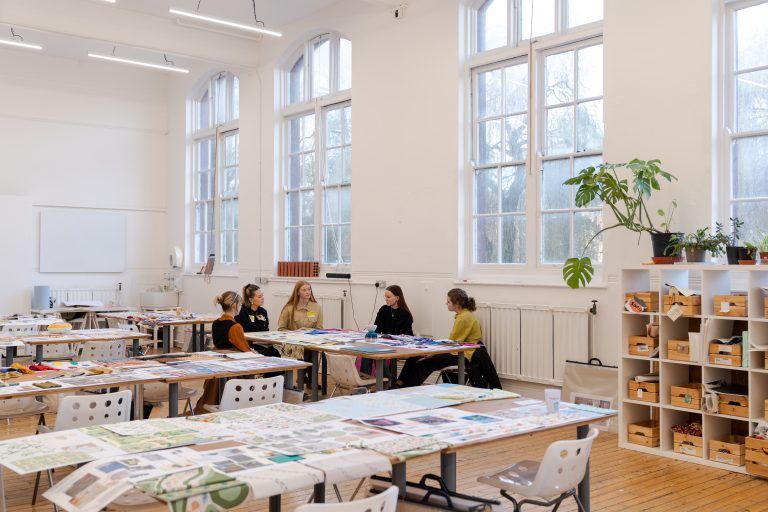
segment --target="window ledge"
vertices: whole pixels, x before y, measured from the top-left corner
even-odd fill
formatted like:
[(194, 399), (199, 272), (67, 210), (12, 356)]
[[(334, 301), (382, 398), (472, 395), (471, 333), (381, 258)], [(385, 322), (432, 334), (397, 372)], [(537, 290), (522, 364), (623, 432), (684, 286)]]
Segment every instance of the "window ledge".
[[(571, 289), (563, 280), (561, 266), (550, 265), (532, 268), (515, 267), (511, 268), (494, 265), (493, 267), (475, 267), (469, 270), (464, 277), (455, 280), (453, 284), (470, 284), (494, 286), (510, 286), (533, 287), (560, 288)], [(584, 288), (592, 289), (607, 289), (608, 285), (601, 266), (596, 266), (592, 282)]]

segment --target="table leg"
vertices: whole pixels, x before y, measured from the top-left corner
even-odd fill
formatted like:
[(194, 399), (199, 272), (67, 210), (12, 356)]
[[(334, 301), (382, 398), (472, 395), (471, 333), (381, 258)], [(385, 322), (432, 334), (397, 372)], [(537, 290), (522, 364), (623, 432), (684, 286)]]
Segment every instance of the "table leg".
[(406, 488), (407, 484), (406, 479), (406, 463), (404, 462), (392, 464), (392, 484), (398, 487), (399, 491), (399, 497), (403, 499), (406, 495)]
[(448, 490), (455, 492), (456, 490), (456, 482), (457, 478), (456, 471), (456, 454), (454, 451), (449, 453), (441, 452), (440, 458), (441, 472), (441, 476)]
[(318, 377), (319, 357), (319, 352), (315, 350), (311, 350), (311, 361), (312, 365), (311, 370), (311, 401), (315, 402), (318, 401)]
[(170, 339), (171, 333), (171, 329), (170, 325), (166, 325), (162, 327), (163, 339), (162, 341), (163, 345), (163, 353), (166, 354), (170, 352), (170, 345), (171, 341)]
[(466, 359), (463, 352), (460, 352), (458, 358), (458, 385), (465, 385), (465, 367)]
[(224, 389), (228, 379), (225, 377), (221, 377), (223, 378), (218, 378), (218, 387), (217, 385), (218, 393), (218, 402), (220, 405), (223, 397)]
[(173, 418), (178, 417), (178, 411), (179, 389), (179, 383), (169, 383), (169, 418)]
[(190, 342), (190, 352), (196, 352), (201, 351), (196, 347), (198, 347), (197, 328), (197, 324), (192, 324), (192, 334)]
[(375, 359), (376, 369), (376, 392), (383, 391), (384, 389), (383, 385), (384, 373), (384, 359)]
[(134, 386), (134, 419), (139, 420), (143, 419), (143, 400), (144, 384), (138, 384)]
[(133, 338), (132, 346), (133, 356), (137, 358), (140, 354), (140, 348), (139, 339), (138, 338), (134, 339)]
[(293, 387), (293, 378), (294, 372), (293, 370), (289, 370), (284, 372), (284, 388), (287, 389), (292, 389)]
[(393, 383), (397, 380), (397, 366), (398, 360), (396, 359), (391, 359), (390, 362), (390, 379), (389, 386), (387, 387), (391, 387)]
[[(578, 485), (578, 496), (584, 508), (585, 512), (590, 512), (590, 474), (589, 459), (587, 463), (584, 476), (582, 480)], [(577, 439), (583, 439), (587, 437), (589, 433), (590, 427), (589, 425), (581, 425), (577, 427)]]
[(303, 393), (304, 392), (305, 382), (305, 370), (303, 369), (299, 369), (301, 370), (297, 370), (298, 374), (297, 383), (297, 389)]
[(200, 324), (199, 327), (199, 338), (198, 343), (199, 351), (203, 351), (205, 348), (205, 324)]
[(314, 503), (325, 503), (325, 484), (326, 483), (322, 482), (314, 485)]
[(270, 496), (269, 499), (269, 512), (280, 512), (281, 510), (281, 495), (276, 495), (274, 496)]
[(42, 363), (43, 359), (43, 345), (36, 345), (35, 348), (35, 361), (38, 363)]
[(323, 395), (327, 394), (328, 383), (327, 360), (326, 354), (322, 352), (321, 357), (321, 373), (322, 377), (321, 382), (321, 390)]
[(4, 485), (3, 476), (3, 468), (0, 464), (0, 512), (6, 512), (6, 501)]
[(7, 346), (6, 349), (5, 361), (4, 365), (8, 367), (10, 367), (13, 363), (14, 359), (16, 355), (16, 347), (14, 346)]

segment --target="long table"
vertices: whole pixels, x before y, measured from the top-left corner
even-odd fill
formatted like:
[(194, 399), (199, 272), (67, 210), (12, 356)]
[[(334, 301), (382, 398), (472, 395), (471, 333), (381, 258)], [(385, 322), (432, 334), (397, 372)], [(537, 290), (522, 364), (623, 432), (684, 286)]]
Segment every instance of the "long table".
[(163, 339), (163, 353), (169, 353), (171, 348), (171, 328), (177, 326), (192, 325), (192, 338), (190, 351), (194, 352), (203, 351), (205, 344), (205, 328), (206, 324), (210, 324), (218, 318), (218, 316), (206, 314), (196, 314), (179, 316), (153, 313), (146, 313), (131, 311), (101, 313), (97, 316), (104, 318), (117, 320), (133, 324), (138, 324), (149, 327), (158, 327), (162, 329)]
[[(43, 349), (44, 345), (67, 344), (76, 344), (90, 341), (97, 342), (106, 342), (120, 340), (132, 340), (133, 355), (139, 355), (139, 340), (152, 337), (150, 335), (133, 331), (117, 329), (85, 329), (83, 330), (75, 330), (68, 333), (61, 334), (44, 331), (12, 336), (0, 334), (0, 342), (9, 341), (16, 341), (21, 342), (25, 345), (35, 347), (35, 361), (39, 363), (43, 361)], [(16, 356), (16, 345), (10, 345), (6, 347), (5, 366), (10, 366)]]
[[(589, 413), (568, 416), (567, 414), (547, 415), (545, 421), (541, 421), (541, 416), (532, 416), (531, 424), (538, 425), (528, 430), (498, 430), (502, 434), (496, 434), (496, 429), (489, 429), (491, 437), (472, 441), (457, 441), (439, 444), (435, 449), (427, 450), (411, 458), (417, 458), (439, 450), (441, 461), (441, 474), (448, 490), (455, 490), (458, 465), (457, 453), (476, 445), (503, 445), (523, 435), (535, 435), (540, 432), (545, 432), (565, 426), (575, 426), (577, 430), (577, 436), (581, 438), (587, 435), (590, 423), (603, 421), (607, 418), (616, 416), (616, 411), (610, 411), (605, 414), (596, 414)], [(422, 414), (426, 413), (439, 414), (439, 410), (458, 409), (463, 412), (470, 412), (476, 414), (491, 414), (495, 413), (502, 417), (502, 411), (513, 411), (528, 402), (515, 399), (500, 399), (484, 402), (467, 403), (439, 409), (417, 409), (414, 413)], [(231, 440), (244, 439), (247, 444), (260, 443), (248, 436), (260, 435), (259, 430), (255, 431), (248, 427), (254, 419), (261, 417), (260, 407), (244, 410), (246, 417), (241, 419), (227, 420), (214, 430)], [(398, 486), (402, 496), (407, 492), (406, 473), (406, 464), (405, 460), (408, 456), (401, 456), (396, 449), (393, 453), (391, 448), (383, 448), (387, 441), (383, 444), (375, 442), (371, 444), (364, 442), (359, 446), (366, 450), (372, 450), (389, 456), (392, 470), (392, 483)], [(579, 486), (579, 496), (587, 511), (590, 505), (589, 486), (589, 466), (584, 479)], [(56, 463), (55, 453), (50, 453), (51, 457), (46, 457), (43, 470), (62, 466), (67, 464)], [(279, 496), (269, 496), (270, 511), (275, 512), (280, 510), (280, 501)], [(84, 455), (85, 459), (77, 462), (85, 462), (107, 457), (99, 452), (95, 451)], [(415, 439), (427, 444), (433, 443), (430, 439), (422, 437), (415, 437), (405, 434), (397, 434), (397, 439)], [(390, 391), (385, 393), (398, 393), (400, 397), (405, 393), (418, 393), (423, 390), (418, 387), (407, 390)], [(343, 397), (344, 400), (366, 400), (366, 394), (361, 396)], [(323, 492), (317, 496), (321, 499), (324, 494), (324, 488), (315, 482), (315, 492)], [(266, 442), (268, 447), (272, 436), (265, 432), (261, 443)], [(452, 394), (457, 390), (464, 390), (469, 388), (446, 386)], [(7, 466), (14, 463), (0, 457), (0, 464)], [(226, 415), (226, 412), (206, 415), (215, 421), (217, 414)], [(323, 409), (315, 409), (308, 414), (324, 413)], [(33, 439), (46, 445), (45, 439), (36, 437)], [(42, 469), (36, 467), (26, 469), (25, 473)], [(269, 420), (262, 419), (260, 424), (266, 425)], [(318, 467), (322, 468), (322, 458), (317, 462)], [(28, 439), (32, 441), (31, 437), (20, 440), (22, 444)], [(189, 426), (183, 419), (177, 419), (183, 424)], [(246, 416), (250, 410), (254, 416)], [(321, 421), (336, 421), (332, 418)], [(0, 445), (0, 453), (4, 453), (3, 449)], [(297, 407), (286, 405), (289, 409)], [(323, 451), (319, 446), (316, 451)], [(362, 438), (366, 438), (365, 434), (361, 434)], [(238, 430), (238, 420), (241, 425)], [(303, 428), (305, 425), (295, 428)], [(370, 429), (375, 427), (366, 426)], [(439, 386), (430, 386), (436, 388)]]
[[(275, 345), (296, 344), (311, 352), (311, 401), (318, 401), (318, 380), (320, 364), (320, 354), (329, 353), (346, 355), (371, 359), (375, 361), (376, 369), (376, 391), (384, 390), (384, 362), (388, 360), (393, 361), (415, 357), (454, 353), (463, 354), (467, 351), (476, 349), (479, 345), (471, 344), (460, 344), (430, 345), (423, 348), (408, 348), (394, 347), (370, 341), (331, 341), (335, 334), (331, 333), (327, 335), (317, 334), (318, 342), (314, 343), (308, 341), (306, 331), (281, 331), (277, 332), (251, 332), (244, 335), (249, 342), (268, 345)], [(465, 384), (465, 357), (458, 357), (458, 377), (460, 386)], [(385, 348), (392, 351), (376, 353), (364, 349), (371, 348)], [(300, 378), (300, 385), (304, 384)]]
[(95, 329), (99, 327), (97, 317), (98, 313), (113, 312), (128, 311), (133, 308), (122, 306), (62, 306), (53, 308), (37, 309), (32, 309), (30, 313), (44, 315), (55, 315), (60, 317), (64, 314), (70, 314), (85, 313), (82, 329)]

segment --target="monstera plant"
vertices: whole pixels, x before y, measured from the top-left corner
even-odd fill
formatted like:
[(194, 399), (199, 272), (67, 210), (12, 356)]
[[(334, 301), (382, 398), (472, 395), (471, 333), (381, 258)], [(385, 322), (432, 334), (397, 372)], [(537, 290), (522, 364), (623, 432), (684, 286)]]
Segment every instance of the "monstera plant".
[[(603, 202), (610, 210), (616, 222), (597, 231), (589, 240), (583, 249), (581, 257), (574, 257), (566, 260), (563, 270), (563, 279), (572, 288), (585, 287), (592, 279), (594, 270), (591, 258), (585, 255), (591, 243), (603, 232), (610, 229), (621, 227), (640, 235), (644, 232), (660, 234), (667, 225), (658, 224), (661, 229), (656, 228), (648, 209), (647, 203), (653, 192), (660, 190), (662, 179), (670, 182), (677, 178), (661, 168), (661, 163), (657, 158), (649, 161), (634, 159), (626, 163), (605, 163), (583, 169), (575, 176), (565, 181), (563, 185), (578, 186), (575, 195), (575, 206), (584, 208), (597, 199)], [(621, 175), (630, 174), (629, 179)]]

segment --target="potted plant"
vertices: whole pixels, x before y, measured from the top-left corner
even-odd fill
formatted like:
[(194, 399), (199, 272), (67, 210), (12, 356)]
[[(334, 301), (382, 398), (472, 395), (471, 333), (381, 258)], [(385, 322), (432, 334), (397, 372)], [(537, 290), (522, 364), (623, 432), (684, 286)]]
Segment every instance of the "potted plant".
[[(620, 227), (639, 234), (644, 232), (653, 233), (664, 232), (655, 227), (651, 216), (648, 211), (647, 202), (654, 190), (660, 190), (660, 180), (672, 181), (677, 178), (661, 168), (659, 159), (645, 160), (634, 159), (626, 163), (605, 163), (583, 169), (575, 176), (565, 181), (564, 185), (577, 186), (574, 202), (577, 207), (585, 207), (598, 198), (609, 208), (615, 219), (615, 223), (601, 229), (591, 237), (585, 246), (581, 256), (567, 259), (563, 269), (563, 278), (572, 289), (584, 286), (590, 282), (594, 273), (594, 269), (590, 258), (585, 256), (587, 248), (604, 231)], [(631, 181), (618, 175), (620, 171), (628, 171), (631, 175)], [(668, 219), (665, 214), (663, 224), (668, 226), (672, 210)]]
[(659, 227), (664, 231), (651, 231), (650, 234), (654, 257), (680, 257), (683, 251), (679, 248), (673, 247), (672, 242), (674, 239), (683, 237), (683, 233), (673, 233), (669, 231), (670, 224), (677, 206), (677, 202), (673, 199), (667, 212), (661, 209), (657, 210), (657, 214), (662, 217), (662, 221)]
[(675, 236), (670, 245), (676, 252), (685, 251), (687, 263), (706, 262), (706, 253), (709, 252), (712, 256), (716, 257), (723, 252), (723, 247), (721, 241), (716, 235), (712, 234), (709, 227), (697, 229), (695, 232), (680, 236)]
[(765, 232), (760, 240), (756, 242), (755, 246), (759, 252), (759, 256), (761, 260), (768, 260), (768, 232)]
[(754, 259), (755, 251), (753, 246), (750, 251), (746, 246), (739, 245), (741, 232), (744, 222), (737, 217), (730, 217), (731, 231), (729, 235), (724, 233), (724, 226), (718, 222), (716, 224), (716, 232), (715, 236), (719, 239), (721, 245), (725, 246), (725, 250), (728, 264), (733, 265), (738, 264), (739, 260), (745, 260)]

